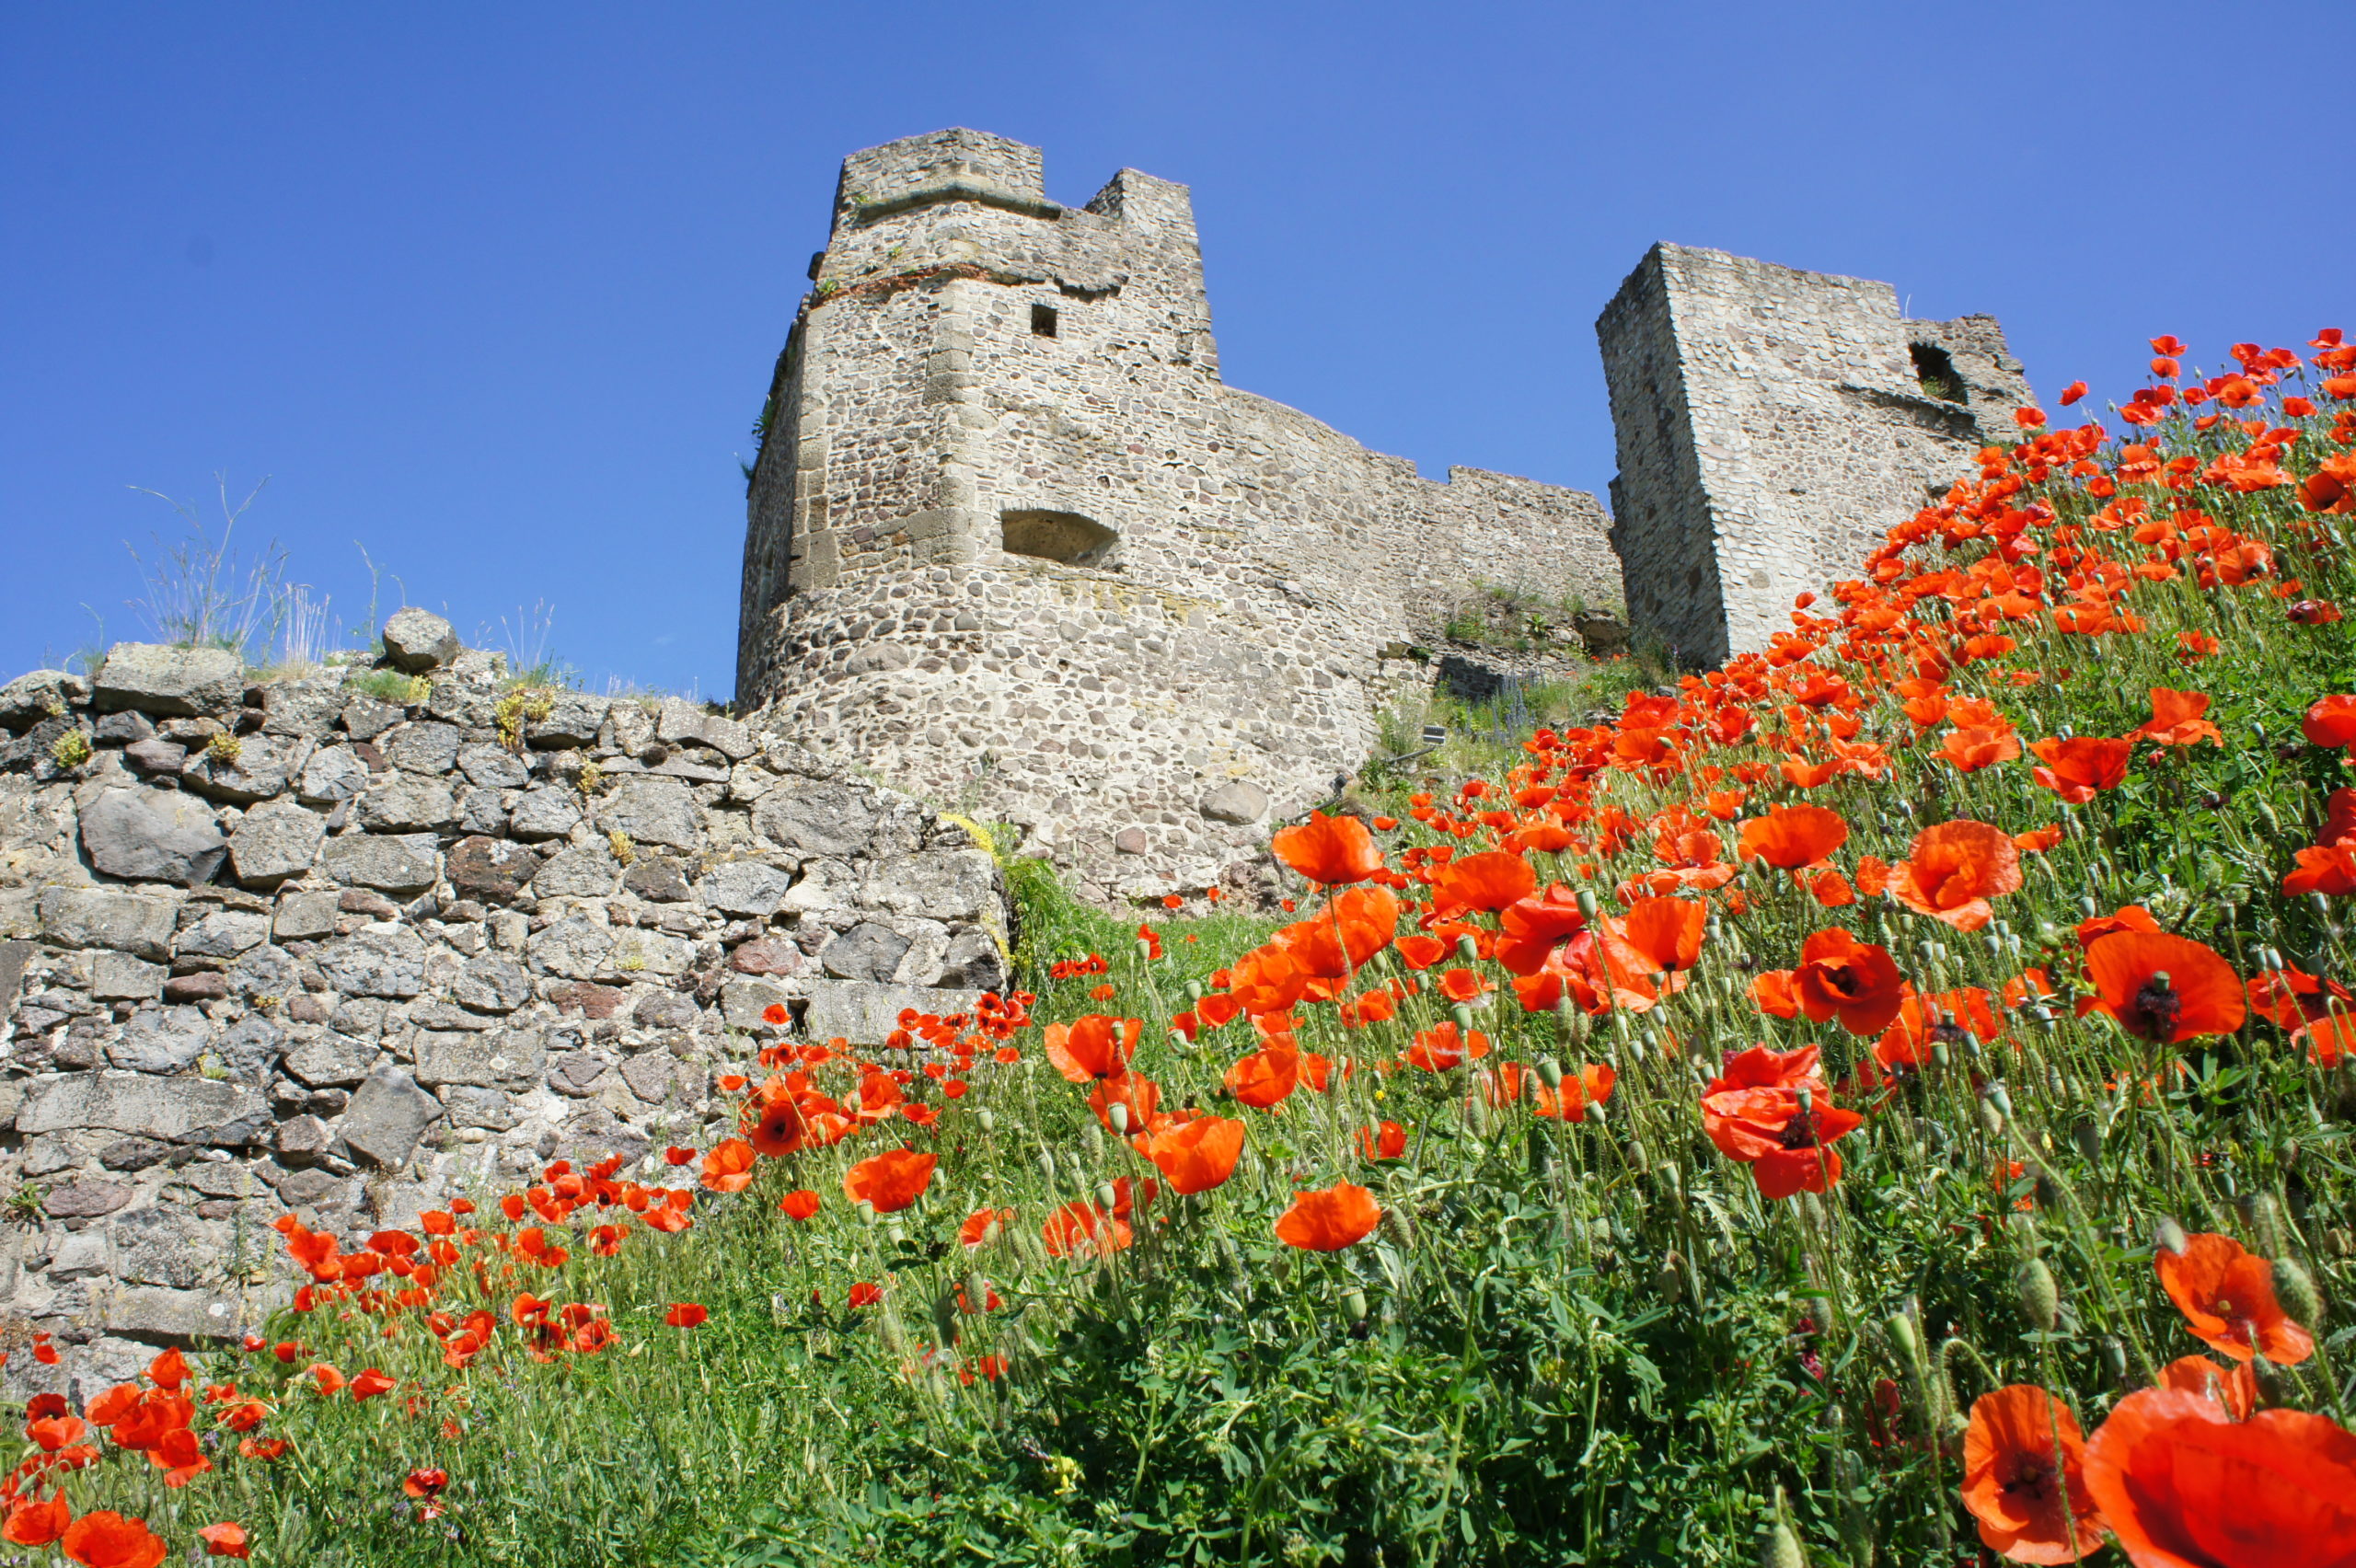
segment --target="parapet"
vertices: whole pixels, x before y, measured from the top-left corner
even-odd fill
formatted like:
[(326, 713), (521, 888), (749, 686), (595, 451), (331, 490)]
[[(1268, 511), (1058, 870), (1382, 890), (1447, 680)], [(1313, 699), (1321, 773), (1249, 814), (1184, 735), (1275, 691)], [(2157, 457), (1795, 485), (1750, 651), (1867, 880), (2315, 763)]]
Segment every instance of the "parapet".
[(1793, 599), (1852, 573), (1882, 535), (1967, 474), (1981, 445), (2018, 434), (2010, 414), (2031, 399), (2028, 386), (1992, 316), (1936, 322), (1908, 320), (1890, 284), (1786, 268), (1715, 250), (1659, 244), (1646, 256), (1597, 321), (1618, 446), (1619, 474), (1612, 486), (1614, 531), (1633, 626), (1665, 639), (1682, 661), (1705, 664), (1761, 647), (1787, 623)]

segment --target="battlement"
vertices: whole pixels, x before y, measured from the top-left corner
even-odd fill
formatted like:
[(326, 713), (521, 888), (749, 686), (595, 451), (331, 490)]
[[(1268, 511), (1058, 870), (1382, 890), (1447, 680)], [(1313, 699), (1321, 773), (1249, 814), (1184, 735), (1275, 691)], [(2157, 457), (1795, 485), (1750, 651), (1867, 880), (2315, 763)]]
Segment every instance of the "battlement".
[(1006, 202), (1045, 206), (1042, 149), (987, 133), (959, 127), (898, 140), (853, 153), (844, 160), (837, 198), (837, 220), (903, 207), (961, 190), (991, 194)]

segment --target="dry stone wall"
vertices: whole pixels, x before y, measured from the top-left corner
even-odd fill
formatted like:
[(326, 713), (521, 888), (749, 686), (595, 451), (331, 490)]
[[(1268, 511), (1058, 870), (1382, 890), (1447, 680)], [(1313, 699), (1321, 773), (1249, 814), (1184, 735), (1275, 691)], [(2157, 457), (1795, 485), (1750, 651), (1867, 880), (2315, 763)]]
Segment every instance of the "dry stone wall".
[(1295, 410), (1222, 384), (1186, 188), (1125, 169), (1081, 209), (1046, 200), (1037, 149), (971, 131), (948, 131), (866, 150), (845, 161), (832, 236), (779, 364), (748, 505), (737, 698), (757, 728), (857, 763), (909, 790), (1021, 827), (1101, 894), (1130, 897), (1215, 883), (1259, 849), (1272, 818), (1299, 811), (1367, 757), (1380, 704), (1453, 597), (1479, 580), (1605, 604), (1621, 592), (1601, 507), (1584, 493), (1460, 467), (1440, 484)]
[(198, 1343), (248, 1332), (282, 1296), (269, 1221), (290, 1211), (313, 1227), (363, 1235), (468, 1191), (503, 1187), (553, 1158), (644, 1159), (669, 1142), (707, 1143), (727, 1116), (714, 1082), (779, 1033), (764, 1015), (782, 1003), (794, 1037), (882, 1043), (904, 1010), (957, 1012), (1004, 983), (1010, 918), (995, 863), (961, 827), (782, 741), (694, 706), (559, 693), (530, 704), (511, 696), (493, 656), (463, 651), (440, 618), (407, 611), (387, 628), (387, 663), (422, 674), (390, 701), (376, 673), (335, 669), (252, 685), (234, 655), (207, 650), (119, 645), (93, 680), (39, 671), (0, 689), (0, 1193), (14, 1194), (0, 1243), (0, 1344), (46, 1329), (68, 1348), (56, 1369), (12, 1357), (11, 1378), (113, 1381), (162, 1343)]
[(1761, 650), (1788, 621), (1793, 598), (1849, 574), (1885, 533), (1969, 472), (1981, 445), (2018, 437), (2012, 413), (2032, 396), (1994, 318), (1980, 315), (1947, 322), (1906, 320), (1890, 284), (1789, 269), (1715, 250), (1657, 245), (1629, 277), (1598, 322), (1618, 445), (1619, 475), (1612, 487), (1613, 543), (1623, 563), (1632, 625), (1664, 638), (1684, 661), (1714, 664), (1734, 652)]

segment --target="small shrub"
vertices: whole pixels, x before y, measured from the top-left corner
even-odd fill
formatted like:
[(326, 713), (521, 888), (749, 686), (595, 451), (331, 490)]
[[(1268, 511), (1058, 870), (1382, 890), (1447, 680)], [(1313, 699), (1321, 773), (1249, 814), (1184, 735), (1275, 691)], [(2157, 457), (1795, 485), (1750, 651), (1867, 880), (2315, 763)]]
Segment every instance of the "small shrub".
[(50, 755), (52, 761), (60, 768), (70, 770), (81, 767), (89, 761), (93, 754), (91, 743), (87, 734), (76, 728), (58, 736), (52, 745)]
[(347, 688), (376, 700), (401, 707), (414, 706), (426, 700), (431, 694), (431, 684), (425, 677), (411, 675), (397, 670), (380, 668), (348, 679)]
[(546, 686), (527, 684), (515, 686), (493, 706), (493, 717), (502, 744), (511, 751), (520, 753), (524, 748), (525, 727), (528, 723), (544, 721), (553, 710), (554, 693)]
[(205, 755), (216, 767), (236, 767), (242, 755), (242, 742), (234, 734), (225, 731), (214, 733), (208, 737), (205, 746)]
[(617, 829), (609, 832), (607, 838), (610, 850), (620, 865), (628, 867), (634, 863), (636, 857), (634, 842), (626, 832)]

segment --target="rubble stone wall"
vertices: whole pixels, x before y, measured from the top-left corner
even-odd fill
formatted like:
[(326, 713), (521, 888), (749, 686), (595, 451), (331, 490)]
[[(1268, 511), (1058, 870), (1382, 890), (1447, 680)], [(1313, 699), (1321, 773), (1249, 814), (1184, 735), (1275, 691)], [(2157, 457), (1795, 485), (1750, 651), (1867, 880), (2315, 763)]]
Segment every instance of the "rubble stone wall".
[(1124, 169), (1082, 209), (1046, 200), (1036, 149), (970, 131), (948, 131), (866, 150), (845, 161), (831, 239), (779, 365), (748, 505), (737, 698), (757, 726), (856, 762), (918, 794), (1023, 827), (1099, 893), (1126, 897), (1208, 885), (1260, 846), (1272, 818), (1299, 811), (1365, 759), (1405, 647), (1428, 640), (1449, 601), (1480, 580), (1609, 605), (1621, 592), (1602, 508), (1585, 493), (1458, 467), (1440, 484), (1299, 412), (1222, 384), (1186, 188)]
[(1662, 244), (1649, 251), (1598, 320), (1618, 447), (1611, 539), (1623, 566), (1632, 627), (1661, 636), (1689, 663), (1717, 663), (1734, 651), (1759, 651), (1787, 621), (1794, 597), (1851, 574), (1885, 532), (1969, 472), (1980, 446), (2018, 438), (2013, 410), (2032, 401), (2030, 389), (1993, 317), (1973, 316), (1948, 322), (1907, 320), (1890, 284), (1789, 269), (1718, 251)]
[(426, 672), (407, 692), (373, 672), (333, 670), (250, 686), (237, 657), (214, 651), (120, 645), (93, 681), (41, 671), (0, 688), (0, 1191), (11, 1195), (0, 1243), (0, 1345), (47, 1329), (68, 1351), (56, 1369), (13, 1356), (10, 1377), (116, 1380), (161, 1343), (194, 1344), (247, 1332), (283, 1297), (271, 1218), (364, 1235), (464, 1193), (507, 1188), (551, 1158), (659, 1159), (665, 1143), (709, 1144), (725, 1122), (714, 1081), (780, 1033), (763, 1016), (783, 1003), (793, 1037), (883, 1043), (903, 1010), (957, 1012), (1004, 983), (1010, 917), (994, 859), (962, 828), (781, 741), (691, 705), (560, 694), (527, 708), (509, 698), (493, 656), (462, 652), (439, 618), (404, 611)]

